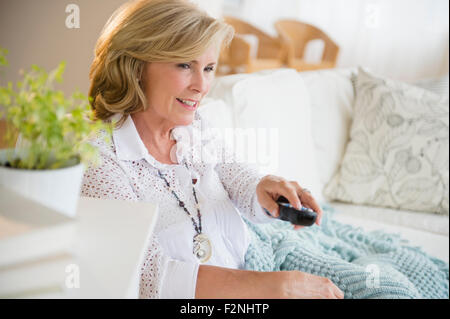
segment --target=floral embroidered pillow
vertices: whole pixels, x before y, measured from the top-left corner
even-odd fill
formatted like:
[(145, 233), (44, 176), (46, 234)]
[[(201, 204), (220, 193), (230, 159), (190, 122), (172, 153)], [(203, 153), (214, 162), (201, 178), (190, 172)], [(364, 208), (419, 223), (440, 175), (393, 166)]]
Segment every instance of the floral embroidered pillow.
[(448, 101), (445, 97), (424, 89), (393, 80), (376, 77), (359, 68), (356, 80), (356, 94), (353, 120), (348, 144), (339, 170), (324, 189), (324, 194), (328, 199), (361, 204), (449, 215), (449, 108)]

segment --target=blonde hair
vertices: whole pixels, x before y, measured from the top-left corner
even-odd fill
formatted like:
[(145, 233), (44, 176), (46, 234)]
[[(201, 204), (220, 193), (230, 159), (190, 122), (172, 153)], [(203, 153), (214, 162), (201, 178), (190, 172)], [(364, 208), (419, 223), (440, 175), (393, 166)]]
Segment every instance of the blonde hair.
[(95, 114), (96, 118), (104, 121), (109, 119), (115, 112), (124, 114), (118, 124), (122, 124), (128, 115), (146, 109), (146, 98), (140, 83), (145, 64), (149, 62), (184, 62), (193, 60), (203, 54), (209, 47), (216, 45), (219, 50), (230, 43), (234, 33), (233, 28), (221, 21), (211, 17), (186, 0), (139, 0), (125, 3), (115, 11), (104, 27), (95, 47), (95, 57), (90, 70), (90, 76), (91, 84), (89, 92), (90, 102)]

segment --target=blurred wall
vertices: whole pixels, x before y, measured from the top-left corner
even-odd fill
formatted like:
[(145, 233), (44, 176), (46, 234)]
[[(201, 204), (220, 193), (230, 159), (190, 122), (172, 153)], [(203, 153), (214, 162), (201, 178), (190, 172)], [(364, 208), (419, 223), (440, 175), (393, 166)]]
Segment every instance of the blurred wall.
[[(124, 0), (72, 0), (68, 1), (56, 0), (0, 0), (0, 46), (9, 50), (8, 58), (9, 66), (0, 73), (0, 83), (4, 85), (8, 81), (18, 81), (18, 73), (21, 68), (28, 69), (32, 64), (36, 64), (49, 70), (55, 68), (61, 60), (67, 61), (66, 70), (64, 77), (64, 82), (60, 87), (68, 94), (77, 88), (87, 95), (89, 85), (89, 69), (93, 58), (93, 54), (96, 41), (105, 23), (115, 9), (125, 2)], [(67, 28), (66, 19), (73, 11), (66, 13), (66, 6), (70, 4), (75, 4), (79, 7), (80, 19), (79, 28)]]
[[(238, 17), (249, 22), (270, 34), (277, 35), (273, 25), (276, 20), (285, 18), (296, 19), (319, 27), (331, 37), (341, 48), (337, 63), (337, 67), (365, 66), (378, 74), (405, 81), (413, 81), (424, 78), (437, 77), (448, 73), (449, 21), (449, 0), (263, 0), (225, 0), (224, 14)], [(322, 47), (319, 43), (313, 43), (307, 50), (307, 59), (316, 60), (320, 55)]]
[[(448, 0), (263, 0), (190, 0), (197, 3), (212, 15), (218, 17), (224, 14), (233, 14), (254, 24), (270, 33), (275, 34), (273, 22), (280, 18), (297, 18), (320, 27), (342, 46), (338, 62), (339, 67), (363, 65), (380, 74), (403, 80), (413, 80), (441, 75), (448, 72)], [(0, 84), (17, 80), (19, 68), (27, 68), (32, 64), (37, 64), (49, 70), (55, 68), (60, 61), (67, 60), (67, 67), (61, 87), (67, 94), (77, 88), (86, 94), (90, 85), (88, 75), (96, 41), (102, 28), (110, 16), (126, 0), (0, 0), (0, 46), (9, 49), (8, 58), (10, 65), (0, 73)], [(75, 3), (80, 11), (80, 28), (67, 29), (66, 20), (70, 13), (66, 13), (66, 6)], [(312, 47), (309, 56), (313, 57), (321, 49)]]
[[(9, 50), (8, 56), (9, 66), (0, 71), (0, 84), (4, 85), (9, 81), (16, 82), (19, 78), (19, 70), (29, 68), (32, 64), (36, 64), (48, 70), (55, 68), (61, 60), (67, 61), (64, 83), (58, 87), (68, 94), (77, 88), (87, 95), (89, 87), (89, 69), (94, 56), (94, 47), (100, 33), (107, 20), (116, 9), (128, 0), (0, 0), (0, 46)], [(213, 16), (220, 17), (222, 13), (222, 0), (191, 0)], [(78, 5), (80, 21), (79, 28), (68, 28), (65, 21), (74, 11), (66, 12), (66, 7), (72, 4)], [(70, 18), (68, 22), (76, 22)]]

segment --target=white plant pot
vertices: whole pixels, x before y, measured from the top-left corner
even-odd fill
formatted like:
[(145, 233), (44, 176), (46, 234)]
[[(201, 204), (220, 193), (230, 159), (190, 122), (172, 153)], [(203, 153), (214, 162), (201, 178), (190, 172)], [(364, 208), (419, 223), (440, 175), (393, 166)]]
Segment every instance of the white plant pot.
[[(60, 169), (37, 170), (19, 169), (0, 166), (0, 185), (16, 192), (27, 198), (31, 199), (70, 217), (75, 217), (83, 175), (84, 167), (82, 163), (74, 166)], [(0, 150), (0, 159), (5, 158), (6, 150)], [(5, 162), (0, 160), (0, 163)]]

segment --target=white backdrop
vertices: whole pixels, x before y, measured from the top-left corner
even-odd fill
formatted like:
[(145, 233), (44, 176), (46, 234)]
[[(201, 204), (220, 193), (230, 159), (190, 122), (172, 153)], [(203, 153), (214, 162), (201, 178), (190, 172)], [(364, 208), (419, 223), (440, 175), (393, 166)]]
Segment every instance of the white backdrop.
[[(222, 14), (233, 15), (249, 22), (271, 34), (277, 34), (272, 24), (279, 18), (294, 18), (318, 26), (340, 45), (341, 49), (338, 61), (338, 67), (362, 65), (381, 75), (407, 81), (440, 76), (448, 73), (449, 21), (449, 0), (444, 0), (194, 0), (215, 16)], [(311, 44), (307, 51), (307, 58), (311, 60), (317, 59), (321, 51), (321, 44)]]
[[(448, 72), (448, 29), (449, 25), (448, 0), (191, 0), (196, 2), (214, 16), (218, 17), (224, 14), (233, 14), (254, 24), (272, 34), (277, 34), (273, 28), (273, 22), (284, 17), (297, 18), (318, 26), (330, 35), (341, 47), (338, 66), (343, 67), (359, 65), (367, 67), (380, 74), (403, 80), (413, 80), (441, 75)], [(0, 0), (0, 46), (9, 50), (8, 58), (10, 65), (0, 70), (0, 82), (3, 86), (9, 81), (19, 81), (19, 70), (36, 64), (48, 70), (55, 68), (61, 60), (67, 61), (67, 68), (61, 88), (68, 93), (72, 92), (77, 88), (84, 93), (88, 92), (89, 82), (88, 75), (93, 56), (94, 47), (101, 30), (108, 18), (125, 0), (75, 0), (80, 9), (81, 28), (69, 29), (65, 24), (68, 15), (65, 9), (71, 1), (45, 0)], [(317, 47), (312, 47), (307, 56), (312, 59), (320, 55)]]

